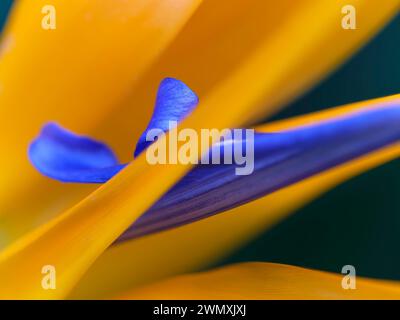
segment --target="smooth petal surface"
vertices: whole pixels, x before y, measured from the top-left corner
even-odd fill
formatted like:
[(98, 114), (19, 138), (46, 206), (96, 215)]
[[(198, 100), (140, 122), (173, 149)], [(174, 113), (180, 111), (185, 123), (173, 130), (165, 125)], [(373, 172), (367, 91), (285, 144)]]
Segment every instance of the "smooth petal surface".
[(345, 290), (342, 286), (343, 275), (306, 269), (287, 265), (268, 263), (244, 263), (221, 268), (202, 273), (185, 275), (136, 289), (121, 295), (116, 299), (158, 299), (199, 300), (230, 299), (236, 300), (249, 299), (357, 299), (400, 299), (400, 283), (359, 277), (356, 278), (356, 289)]
[(42, 174), (64, 182), (106, 182), (125, 166), (120, 165), (112, 150), (102, 143), (84, 136), (80, 136), (66, 130), (54, 123), (50, 123), (44, 126), (39, 136), (31, 143), (29, 150), (29, 158), (34, 165)]
[(349, 115), (323, 123), (318, 123), (292, 130), (279, 132), (274, 134), (262, 133), (255, 134), (254, 147), (254, 171), (251, 175), (241, 176), (235, 174), (235, 165), (199, 165), (190, 172), (133, 225), (121, 238), (127, 239), (201, 219), (255, 199), (313, 175), (390, 144), (400, 141), (400, 104), (395, 104), (391, 106), (372, 111), (361, 110), (357, 113)]
[(146, 134), (152, 129), (158, 129), (166, 132), (170, 129), (169, 126), (170, 122), (173, 121), (178, 123), (185, 119), (197, 105), (199, 101), (198, 97), (196, 95), (186, 84), (179, 80), (171, 78), (166, 78), (161, 83), (158, 90), (155, 108), (149, 124), (140, 137), (135, 150), (134, 157), (138, 156), (145, 148), (153, 142), (149, 141), (146, 141)]

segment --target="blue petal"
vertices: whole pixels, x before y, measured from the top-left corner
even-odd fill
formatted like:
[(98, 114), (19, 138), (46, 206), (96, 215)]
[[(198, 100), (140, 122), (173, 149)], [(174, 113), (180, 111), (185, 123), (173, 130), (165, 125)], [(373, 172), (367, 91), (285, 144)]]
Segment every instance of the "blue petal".
[[(246, 176), (239, 176), (235, 174), (236, 165), (198, 165), (168, 192), (141, 217), (121, 236), (120, 240), (136, 237), (192, 222), (240, 205), (367, 153), (400, 140), (400, 105), (394, 104), (388, 107), (374, 110), (366, 110), (344, 117), (292, 130), (275, 133), (256, 133), (255, 138), (255, 166), (253, 174)], [(37, 169), (47, 176), (66, 182), (106, 182), (125, 166), (119, 163), (110, 149), (103, 144), (86, 137), (78, 136), (63, 129), (53, 122), (44, 127), (40, 135), (29, 147), (29, 157)], [(146, 132), (153, 128), (168, 131), (168, 125), (171, 120), (179, 122), (196, 106), (198, 100), (194, 93), (180, 81), (166, 78), (162, 83), (157, 98), (157, 105), (150, 123), (138, 144), (134, 155), (138, 154), (150, 144), (145, 141)], [(224, 141), (213, 148), (221, 148), (221, 158), (223, 158), (223, 146), (228, 143), (247, 143), (247, 140)]]
[(104, 144), (84, 136), (80, 136), (64, 129), (55, 123), (48, 123), (43, 128), (40, 134), (31, 144), (28, 151), (29, 157), (34, 166), (43, 174), (49, 177), (65, 182), (101, 183), (108, 180), (124, 167), (124, 165), (120, 165), (113, 152)]
[(235, 165), (198, 165), (141, 217), (121, 236), (120, 240), (136, 237), (192, 222), (243, 204), (313, 175), (400, 140), (400, 106), (396, 105), (391, 107), (372, 111), (366, 111), (315, 125), (272, 134), (260, 133), (255, 135), (255, 169), (252, 175), (244, 176), (235, 175)]
[(135, 149), (134, 156), (136, 157), (152, 143), (152, 141), (146, 141), (147, 132), (152, 129), (160, 129), (165, 132), (167, 132), (169, 128), (169, 122), (172, 121), (181, 122), (197, 105), (199, 101), (195, 93), (185, 84), (181, 81), (171, 78), (165, 78), (160, 84), (157, 95), (155, 108), (149, 124), (146, 129), (140, 137)]

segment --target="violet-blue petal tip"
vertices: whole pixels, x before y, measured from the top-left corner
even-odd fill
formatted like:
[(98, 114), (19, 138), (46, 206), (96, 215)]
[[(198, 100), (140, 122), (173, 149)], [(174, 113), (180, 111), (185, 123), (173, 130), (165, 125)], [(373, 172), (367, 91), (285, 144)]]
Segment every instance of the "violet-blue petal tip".
[(146, 129), (139, 138), (134, 154), (135, 158), (137, 156), (150, 145), (153, 141), (146, 141), (146, 136), (149, 130), (154, 129), (160, 129), (164, 132), (167, 132), (169, 128), (169, 123), (172, 121), (180, 122), (191, 113), (198, 104), (199, 100), (197, 96), (186, 84), (179, 80), (172, 78), (165, 78), (160, 84), (157, 95), (155, 107), (152, 117)]
[(120, 165), (116, 157), (110, 148), (104, 144), (88, 137), (75, 134), (63, 128), (55, 123), (52, 122), (45, 125), (42, 129), (39, 135), (30, 145), (28, 151), (29, 158), (33, 165), (43, 174), (54, 179), (64, 182), (101, 183), (108, 180), (124, 167)]

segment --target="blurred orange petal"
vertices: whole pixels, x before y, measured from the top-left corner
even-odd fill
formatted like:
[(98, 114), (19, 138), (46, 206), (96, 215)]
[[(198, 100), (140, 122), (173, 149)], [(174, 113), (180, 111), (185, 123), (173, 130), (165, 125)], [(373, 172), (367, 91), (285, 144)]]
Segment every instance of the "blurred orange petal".
[(343, 289), (342, 282), (345, 275), (312, 270), (286, 265), (270, 263), (243, 263), (196, 274), (183, 275), (133, 290), (116, 297), (119, 299), (161, 299), (194, 300), (198, 299), (213, 300), (280, 299), (284, 300), (295, 299), (318, 299), (327, 300), (338, 299), (342, 300), (349, 299), (400, 299), (400, 282), (394, 282), (363, 278), (355, 276), (355, 289)]

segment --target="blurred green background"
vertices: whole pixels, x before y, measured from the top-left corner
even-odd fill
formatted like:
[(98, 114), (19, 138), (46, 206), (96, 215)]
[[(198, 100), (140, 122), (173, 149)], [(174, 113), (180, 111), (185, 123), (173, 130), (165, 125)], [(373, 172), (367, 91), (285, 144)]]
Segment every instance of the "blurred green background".
[[(400, 160), (396, 160), (346, 182), (300, 210), (287, 219), (254, 240), (223, 261), (219, 265), (236, 262), (249, 261), (262, 261), (277, 262), (339, 272), (344, 264), (355, 265), (358, 275), (381, 278), (400, 279), (400, 253), (398, 249), (400, 242)], [(374, 39), (349, 61), (311, 91), (296, 101), (273, 119), (279, 119), (357, 101), (393, 94), (400, 92), (400, 16), (398, 16)], [(5, 19), (13, 0), (0, 0), (0, 28)]]

